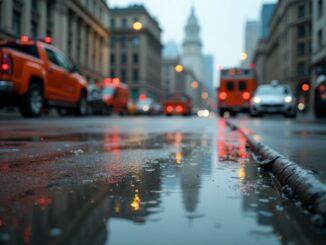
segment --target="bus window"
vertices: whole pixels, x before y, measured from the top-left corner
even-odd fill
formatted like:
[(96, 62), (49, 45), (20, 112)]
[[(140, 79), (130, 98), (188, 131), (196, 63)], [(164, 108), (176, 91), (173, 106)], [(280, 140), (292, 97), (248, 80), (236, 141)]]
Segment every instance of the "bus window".
[(239, 91), (245, 91), (247, 89), (247, 85), (246, 81), (240, 81), (238, 85)]
[(226, 85), (228, 91), (233, 91), (234, 89), (234, 83), (232, 81), (228, 81)]

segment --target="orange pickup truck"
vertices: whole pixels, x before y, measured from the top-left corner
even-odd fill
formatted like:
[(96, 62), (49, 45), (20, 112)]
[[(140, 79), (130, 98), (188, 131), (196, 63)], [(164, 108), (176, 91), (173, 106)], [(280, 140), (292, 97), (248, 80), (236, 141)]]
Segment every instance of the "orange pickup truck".
[(50, 41), (50, 37), (43, 40), (31, 40), (27, 37), (23, 37), (19, 40), (12, 40), (0, 42), (0, 108), (11, 105), (19, 106), (21, 114), (25, 117), (37, 117), (41, 115), (43, 109), (51, 107), (62, 108), (72, 110), (76, 115), (83, 116), (87, 114), (87, 82), (78, 72), (77, 68), (68, 60), (62, 52), (45, 41)]

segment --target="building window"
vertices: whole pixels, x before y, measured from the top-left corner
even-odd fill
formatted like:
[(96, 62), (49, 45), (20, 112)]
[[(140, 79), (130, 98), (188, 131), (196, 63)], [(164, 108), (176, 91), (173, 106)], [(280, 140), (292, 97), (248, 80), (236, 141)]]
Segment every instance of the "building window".
[(305, 37), (305, 32), (306, 30), (305, 25), (299, 25), (297, 30), (298, 32), (298, 37), (300, 38)]
[(38, 34), (37, 35), (38, 27), (37, 22), (33, 21), (32, 20), (31, 27), (31, 35), (33, 38), (37, 38)]
[(304, 56), (305, 54), (305, 43), (299, 43), (297, 47), (297, 56), (300, 57)]
[(317, 47), (320, 48), (322, 47), (323, 43), (323, 33), (322, 29), (318, 31), (317, 36)]
[(297, 67), (298, 71), (298, 75), (305, 75), (305, 63), (303, 62), (299, 62), (298, 65), (298, 69)]
[(137, 48), (140, 46), (140, 41), (139, 37), (133, 37), (132, 40), (132, 47)]
[(36, 11), (37, 13), (38, 9), (38, 1), (36, 0), (32, 0), (31, 5), (32, 11)]
[(112, 49), (116, 47), (115, 46), (116, 41), (114, 37), (112, 37), (110, 42), (110, 46)]
[(317, 9), (318, 13), (318, 18), (320, 18), (323, 14), (323, 0), (318, 0), (318, 5)]
[(110, 62), (111, 64), (115, 64), (115, 56), (116, 55), (112, 54), (110, 56)]
[(122, 27), (123, 29), (127, 28), (127, 19), (126, 18), (122, 18), (121, 22), (122, 20)]
[(138, 70), (134, 70), (133, 73), (133, 80), (136, 84), (137, 83), (139, 79), (139, 75)]
[(120, 40), (121, 46), (122, 48), (126, 48), (127, 46), (127, 41), (126, 37), (122, 36)]
[(126, 54), (122, 54), (121, 57), (121, 64), (126, 64), (127, 62), (127, 55)]
[(138, 64), (139, 60), (139, 55), (137, 54), (133, 54), (133, 62), (134, 64)]
[(302, 18), (305, 17), (305, 5), (300, 5), (298, 8), (298, 18)]
[(17, 11), (14, 11), (13, 14), (13, 31), (14, 35), (18, 36), (17, 37), (21, 35), (21, 13)]
[(111, 29), (115, 29), (115, 19), (112, 18), (110, 22), (111, 22)]
[(126, 79), (127, 75), (126, 70), (122, 70), (121, 73), (121, 79), (123, 83), (126, 83)]

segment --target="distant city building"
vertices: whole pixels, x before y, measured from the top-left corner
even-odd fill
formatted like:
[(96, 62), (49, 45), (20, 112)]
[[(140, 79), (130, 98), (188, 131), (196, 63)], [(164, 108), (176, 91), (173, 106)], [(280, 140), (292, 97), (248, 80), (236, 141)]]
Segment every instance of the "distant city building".
[(170, 41), (165, 44), (164, 45), (163, 51), (162, 54), (163, 59), (176, 59), (180, 57), (179, 49), (177, 43), (174, 41)]
[(260, 22), (258, 21), (248, 21), (246, 22), (245, 33), (245, 51), (248, 56), (248, 57), (244, 63), (243, 65), (247, 66), (252, 62), (257, 44), (259, 40), (260, 34)]
[(269, 23), (275, 9), (276, 4), (263, 4), (261, 12), (261, 23), (260, 27), (261, 29), (260, 34), (260, 38), (267, 38), (269, 34)]
[(108, 75), (109, 61), (109, 51), (108, 47), (109, 39), (109, 8), (104, 0), (79, 1), (71, 0), (26, 0), (22, 1), (4, 0), (0, 0), (0, 39), (8, 39), (12, 38), (16, 39), (23, 35), (33, 38), (38, 38), (47, 36), (51, 36), (53, 40), (53, 44), (63, 51), (73, 62), (79, 66), (79, 69), (89, 82), (98, 82)]
[(195, 12), (195, 8), (191, 8), (191, 13), (188, 19), (185, 29), (185, 38), (183, 44), (183, 51), (181, 59), (183, 65), (188, 69), (192, 70), (198, 80), (202, 81), (203, 77), (202, 70), (202, 58), (203, 60), (202, 51), (202, 44), (200, 36), (200, 27)]
[(119, 77), (123, 83), (128, 84), (131, 90), (131, 96), (133, 100), (137, 100), (140, 94), (144, 94), (149, 97), (159, 100), (162, 100), (161, 65), (161, 53), (162, 49), (161, 40), (161, 29), (156, 19), (154, 19), (143, 5), (130, 5), (132, 6), (121, 8), (115, 8), (111, 9), (111, 18), (110, 22), (111, 36), (110, 77)]
[(213, 55), (204, 55), (203, 58), (203, 69), (202, 67), (203, 73), (203, 82), (204, 86), (208, 89), (209, 93), (213, 96), (214, 90), (214, 60)]
[(314, 82), (317, 76), (321, 74), (326, 74), (326, 0), (317, 0), (313, 1), (313, 7), (312, 5), (313, 10), (312, 27), (312, 65), (314, 70), (313, 77)]
[[(294, 0), (290, 1), (278, 1), (270, 21), (270, 31), (268, 37), (264, 40), (260, 41), (255, 54), (254, 60), (259, 83), (269, 82), (272, 80), (278, 80), (284, 83), (289, 83), (295, 91), (299, 91), (301, 82), (310, 82), (312, 46), (311, 34), (312, 30), (312, 19), (317, 18), (317, 16), (312, 17), (311, 5), (313, 1), (309, 0)], [(315, 37), (321, 29), (325, 27), (325, 20), (321, 20), (318, 30), (315, 34)]]

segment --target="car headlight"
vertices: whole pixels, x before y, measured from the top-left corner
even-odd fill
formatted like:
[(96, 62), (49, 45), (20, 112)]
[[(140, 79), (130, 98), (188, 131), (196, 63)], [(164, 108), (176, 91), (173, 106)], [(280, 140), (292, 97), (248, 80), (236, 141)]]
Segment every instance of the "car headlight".
[(253, 98), (253, 102), (256, 104), (262, 103), (261, 102), (261, 98), (256, 96)]
[(149, 107), (148, 105), (144, 105), (142, 108), (144, 112), (148, 112), (150, 108)]
[(291, 96), (286, 96), (284, 99), (284, 102), (286, 103), (290, 103), (294, 100), (293, 99)]

